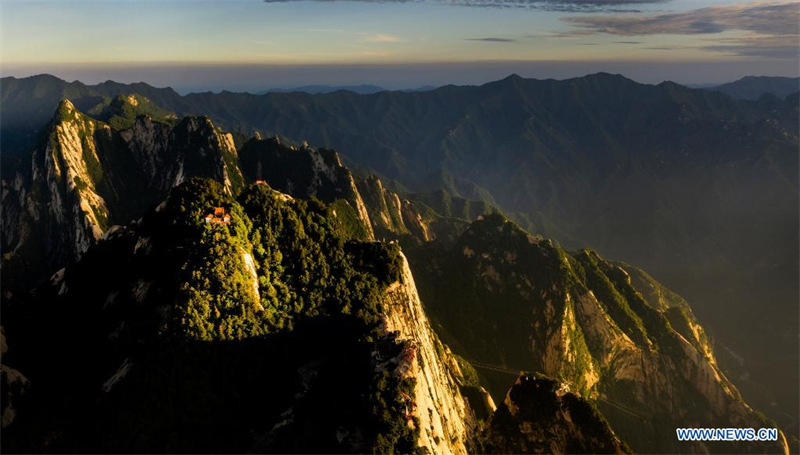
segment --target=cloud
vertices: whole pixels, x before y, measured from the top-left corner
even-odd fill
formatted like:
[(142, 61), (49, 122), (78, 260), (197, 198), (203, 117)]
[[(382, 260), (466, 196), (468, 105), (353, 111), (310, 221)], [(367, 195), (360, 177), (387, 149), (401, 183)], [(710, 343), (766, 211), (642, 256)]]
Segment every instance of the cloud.
[(568, 13), (589, 13), (593, 12), (620, 13), (637, 13), (641, 11), (635, 7), (638, 5), (665, 3), (673, 0), (578, 0), (574, 1), (568, 0), (546, 0), (542, 1), (530, 0), (529, 3), (537, 4), (536, 7), (544, 10)]
[[(498, 8), (520, 8), (564, 12), (580, 12), (584, 13), (601, 12), (638, 12), (637, 5), (664, 3), (673, 0), (348, 0), (371, 3), (414, 3), (418, 2), (454, 6)], [(282, 3), (301, 0), (262, 0), (266, 3)], [(320, 2), (332, 2), (340, 0), (314, 0)]]
[(773, 35), (797, 35), (800, 3), (791, 3), (758, 3), (717, 6), (677, 13), (646, 15), (610, 16), (568, 17), (561, 19), (583, 29), (587, 29), (599, 33), (627, 36), (635, 36), (661, 34), (713, 34), (731, 30), (736, 30)]
[(798, 45), (800, 38), (798, 35), (788, 35), (786, 36), (757, 36), (734, 38), (726, 38), (713, 40), (709, 40), (712, 44), (701, 46), (701, 49), (729, 53), (744, 57), (764, 57), (788, 59), (796, 59), (800, 58), (800, 48)]
[[(720, 52), (746, 57), (779, 58), (798, 58), (800, 2), (759, 2), (708, 7), (684, 12), (640, 15), (567, 17), (561, 19), (577, 28), (571, 32), (578, 37), (588, 34), (607, 34), (621, 36), (670, 35), (706, 35), (710, 38), (700, 38), (707, 43), (694, 46), (662, 46), (645, 48), (653, 50), (697, 49), (705, 51)], [(732, 32), (743, 36), (735, 37), (712, 37), (725, 32)], [(619, 41), (620, 43), (633, 44), (638, 42)]]
[(382, 34), (375, 34), (365, 38), (365, 41), (371, 42), (382, 43), (392, 43), (400, 41), (398, 37)]
[(504, 43), (508, 43), (517, 42), (517, 40), (513, 39), (493, 37), (486, 37), (482, 38), (469, 38), (465, 40), (470, 41), (480, 41), (487, 42)]

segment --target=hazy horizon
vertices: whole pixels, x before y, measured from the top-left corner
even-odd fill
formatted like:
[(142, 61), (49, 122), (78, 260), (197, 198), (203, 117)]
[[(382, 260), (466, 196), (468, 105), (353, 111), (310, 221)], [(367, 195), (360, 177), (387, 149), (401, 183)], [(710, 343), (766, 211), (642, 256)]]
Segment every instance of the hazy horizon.
[[(173, 89), (180, 94), (227, 91), (256, 93), (267, 90), (314, 86), (348, 86), (373, 85), (388, 90), (407, 90), (448, 85), (480, 85), (502, 79), (512, 74), (535, 79), (569, 79), (602, 72), (621, 75), (640, 83), (653, 84), (670, 81), (689, 86), (716, 85), (735, 81), (748, 76), (800, 77), (800, 70), (795, 71), (775, 65), (765, 69), (761, 64), (743, 65), (739, 63), (695, 63), (688, 69), (680, 62), (492, 62), (451, 63), (394, 65), (330, 65), (282, 66), (234, 65), (222, 66), (200, 65), (94, 66), (90, 65), (20, 68), (0, 68), (0, 76), (22, 78), (44, 74), (48, 74), (69, 82), (78, 81), (90, 86), (109, 81), (129, 84), (143, 82), (155, 87)], [(730, 71), (718, 75), (720, 65), (727, 67)]]
[(800, 3), (783, 1), (691, 0), (432, 0), (407, 1), (241, 0), (221, 3), (179, 0), (140, 3), (116, 0), (74, 1), (4, 1), (0, 2), (0, 75), (20, 77), (43, 73), (91, 84), (111, 80), (172, 87), (182, 93), (212, 90), (252, 91), (317, 84), (334, 86), (370, 84), (392, 89), (411, 89), (423, 86), (482, 84), (515, 73), (524, 77), (564, 79), (599, 72), (618, 73), (645, 84), (669, 80), (683, 84), (721, 84), (749, 75), (800, 76), (797, 23), (800, 18)]

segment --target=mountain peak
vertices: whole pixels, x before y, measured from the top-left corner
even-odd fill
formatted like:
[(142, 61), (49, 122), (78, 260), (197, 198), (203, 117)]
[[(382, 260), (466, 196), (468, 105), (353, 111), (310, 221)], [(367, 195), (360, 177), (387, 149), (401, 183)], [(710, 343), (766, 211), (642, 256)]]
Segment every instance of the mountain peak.
[(595, 73), (589, 74), (581, 78), (577, 78), (577, 80), (583, 80), (593, 82), (597, 82), (617, 84), (639, 84), (639, 83), (620, 74), (616, 74), (605, 72), (599, 72)]
[(119, 94), (110, 103), (104, 113), (103, 120), (107, 121), (110, 125), (118, 129), (124, 129), (132, 126), (136, 118), (142, 115), (163, 123), (172, 123), (177, 120), (175, 114), (156, 105), (145, 96), (137, 94)]
[(516, 73), (513, 73), (508, 76), (498, 81), (498, 83), (506, 85), (513, 85), (515, 86), (519, 84), (523, 83), (527, 80)]
[(514, 72), (506, 77), (495, 81), (489, 82), (482, 86), (489, 87), (517, 87), (527, 80)]
[(139, 106), (139, 97), (144, 101), (148, 100), (140, 95), (132, 94), (128, 95), (118, 95), (111, 101), (111, 106), (121, 106), (127, 104), (134, 106)]
[(585, 76), (587, 78), (597, 78), (616, 79), (631, 80), (618, 73), (610, 73), (600, 71), (602, 72), (592, 73)]
[(53, 118), (55, 122), (61, 122), (70, 120), (74, 118), (79, 112), (75, 107), (73, 103), (68, 99), (62, 99), (59, 103), (55, 111)]
[(462, 237), (463, 241), (475, 247), (485, 248), (491, 245), (497, 245), (509, 241), (516, 245), (538, 244), (542, 239), (525, 231), (518, 225), (499, 212), (493, 212), (487, 214), (478, 216), (476, 220), (470, 224)]
[(37, 83), (45, 82), (60, 83), (66, 83), (66, 81), (53, 75), (45, 73), (41, 73), (43, 74), (39, 74), (26, 77), (16, 78), (9, 76), (8, 78), (17, 80), (22, 81), (31, 81)]
[(70, 112), (75, 110), (75, 108), (72, 102), (68, 99), (64, 99), (59, 102), (58, 109), (59, 111), (63, 109), (64, 109)]

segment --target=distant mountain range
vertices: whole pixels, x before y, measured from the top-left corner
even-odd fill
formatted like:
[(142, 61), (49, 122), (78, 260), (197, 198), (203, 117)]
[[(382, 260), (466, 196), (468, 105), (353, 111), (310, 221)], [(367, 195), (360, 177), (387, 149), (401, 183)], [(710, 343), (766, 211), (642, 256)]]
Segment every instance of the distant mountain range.
[(708, 88), (710, 90), (719, 91), (725, 93), (734, 98), (741, 99), (756, 100), (765, 94), (771, 94), (779, 98), (783, 98), (789, 95), (800, 91), (800, 78), (796, 77), (782, 77), (748, 76), (736, 81)]
[(361, 84), (363, 85), (345, 86), (313, 85), (309, 85), (287, 88), (275, 88), (256, 92), (259, 94), (264, 94), (272, 92), (281, 93), (302, 92), (312, 94), (322, 94), (340, 91), (348, 91), (359, 94), (371, 94), (383, 91), (386, 89), (375, 85)]
[[(747, 76), (736, 81), (723, 84), (690, 84), (686, 87), (722, 92), (736, 99), (756, 100), (765, 94), (771, 94), (779, 98), (783, 98), (800, 90), (800, 78), (769, 76)], [(380, 86), (365, 84), (348, 86), (309, 85), (287, 88), (276, 88), (260, 91), (255, 94), (264, 94), (272, 92), (281, 93), (301, 92), (311, 94), (325, 94), (340, 91), (347, 91), (359, 94), (373, 94), (388, 90)], [(436, 86), (424, 86), (419, 88), (399, 90), (406, 92), (428, 91), (436, 89)]]
[[(0, 134), (3, 164), (4, 214), (15, 213), (10, 201), (28, 198), (22, 185), (35, 171), (32, 151), (39, 150), (45, 128), (64, 97), (91, 119), (107, 119), (115, 96), (137, 94), (177, 119), (193, 115), (208, 116), (213, 124), (231, 133), (204, 146), (205, 150), (228, 150), (221, 155), (233, 186), (238, 177), (226, 160), (241, 152), (252, 135), (278, 136), (285, 145), (301, 147), (303, 141), (338, 150), (363, 173), (378, 175), (391, 190), (457, 211), (468, 207), (496, 207), (529, 231), (554, 239), (570, 251), (590, 246), (606, 257), (638, 265), (694, 304), (693, 311), (714, 336), (721, 364), (740, 373), (733, 379), (762, 409), (775, 401), (796, 420), (797, 385), (798, 255), (798, 94), (742, 100), (715, 91), (691, 89), (672, 83), (645, 86), (618, 75), (598, 74), (562, 81), (524, 79), (516, 75), (478, 87), (447, 86), (424, 92), (383, 92), (365, 95), (342, 91), (324, 94), (292, 93), (246, 94), (226, 92), (179, 95), (172, 90), (110, 82), (91, 86), (47, 76), (2, 79)], [(196, 169), (222, 169), (205, 156), (187, 154), (175, 139), (205, 128), (203, 119), (187, 125), (162, 116), (164, 126), (146, 126), (164, 147)], [(150, 167), (170, 183), (181, 168), (178, 160), (165, 167), (156, 160)], [(4, 218), (4, 252), (13, 231)], [(97, 133), (102, 126), (87, 121), (86, 130)], [(109, 190), (108, 204), (113, 205), (115, 191)], [(121, 123), (132, 119), (116, 114)], [(395, 224), (391, 217), (383, 227)]]
[[(286, 88), (273, 88), (256, 92), (256, 94), (279, 93), (284, 93), (301, 92), (311, 94), (325, 94), (340, 91), (347, 91), (359, 94), (372, 94), (388, 90), (377, 85), (361, 84), (363, 85), (343, 86), (315, 85), (309, 85)], [(423, 86), (416, 88), (398, 90), (405, 92), (413, 92), (434, 90), (436, 86)]]
[[(688, 88), (703, 89), (722, 92), (736, 99), (756, 100), (765, 94), (771, 94), (781, 99), (800, 90), (800, 78), (794, 77), (764, 76), (747, 76), (735, 81), (722, 84), (686, 84)], [(256, 94), (301, 92), (311, 94), (325, 94), (340, 91), (347, 91), (359, 94), (373, 94), (388, 90), (376, 85), (363, 84), (346, 86), (314, 85), (274, 88), (255, 92)], [(423, 86), (418, 88), (398, 90), (405, 92), (430, 91), (438, 88), (435, 86)]]
[[(136, 93), (105, 100), (85, 114), (67, 99), (59, 103), (28, 160), (3, 181), (3, 325), (2, 336), (3, 452), (315, 452), (543, 453), (709, 452), (780, 453), (790, 449), (782, 431), (776, 443), (679, 443), (675, 438), (675, 426), (772, 427), (778, 425), (751, 408), (718, 366), (713, 344), (687, 302), (637, 267), (611, 261), (590, 250), (567, 251), (554, 241), (525, 231), (488, 202), (463, 199), (444, 190), (401, 195), (385, 187), (380, 177), (353, 175), (335, 150), (286, 143), (280, 138), (255, 136), (239, 141), (204, 116), (180, 117)], [(31, 292), (24, 279), (42, 277)]]

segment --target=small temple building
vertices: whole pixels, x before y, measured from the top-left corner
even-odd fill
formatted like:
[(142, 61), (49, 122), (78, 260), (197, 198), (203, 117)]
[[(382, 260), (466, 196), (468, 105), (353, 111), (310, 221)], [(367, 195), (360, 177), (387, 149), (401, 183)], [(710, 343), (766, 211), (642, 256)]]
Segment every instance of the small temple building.
[(223, 207), (215, 207), (213, 212), (205, 216), (205, 223), (225, 224), (229, 224), (231, 219), (230, 213)]

